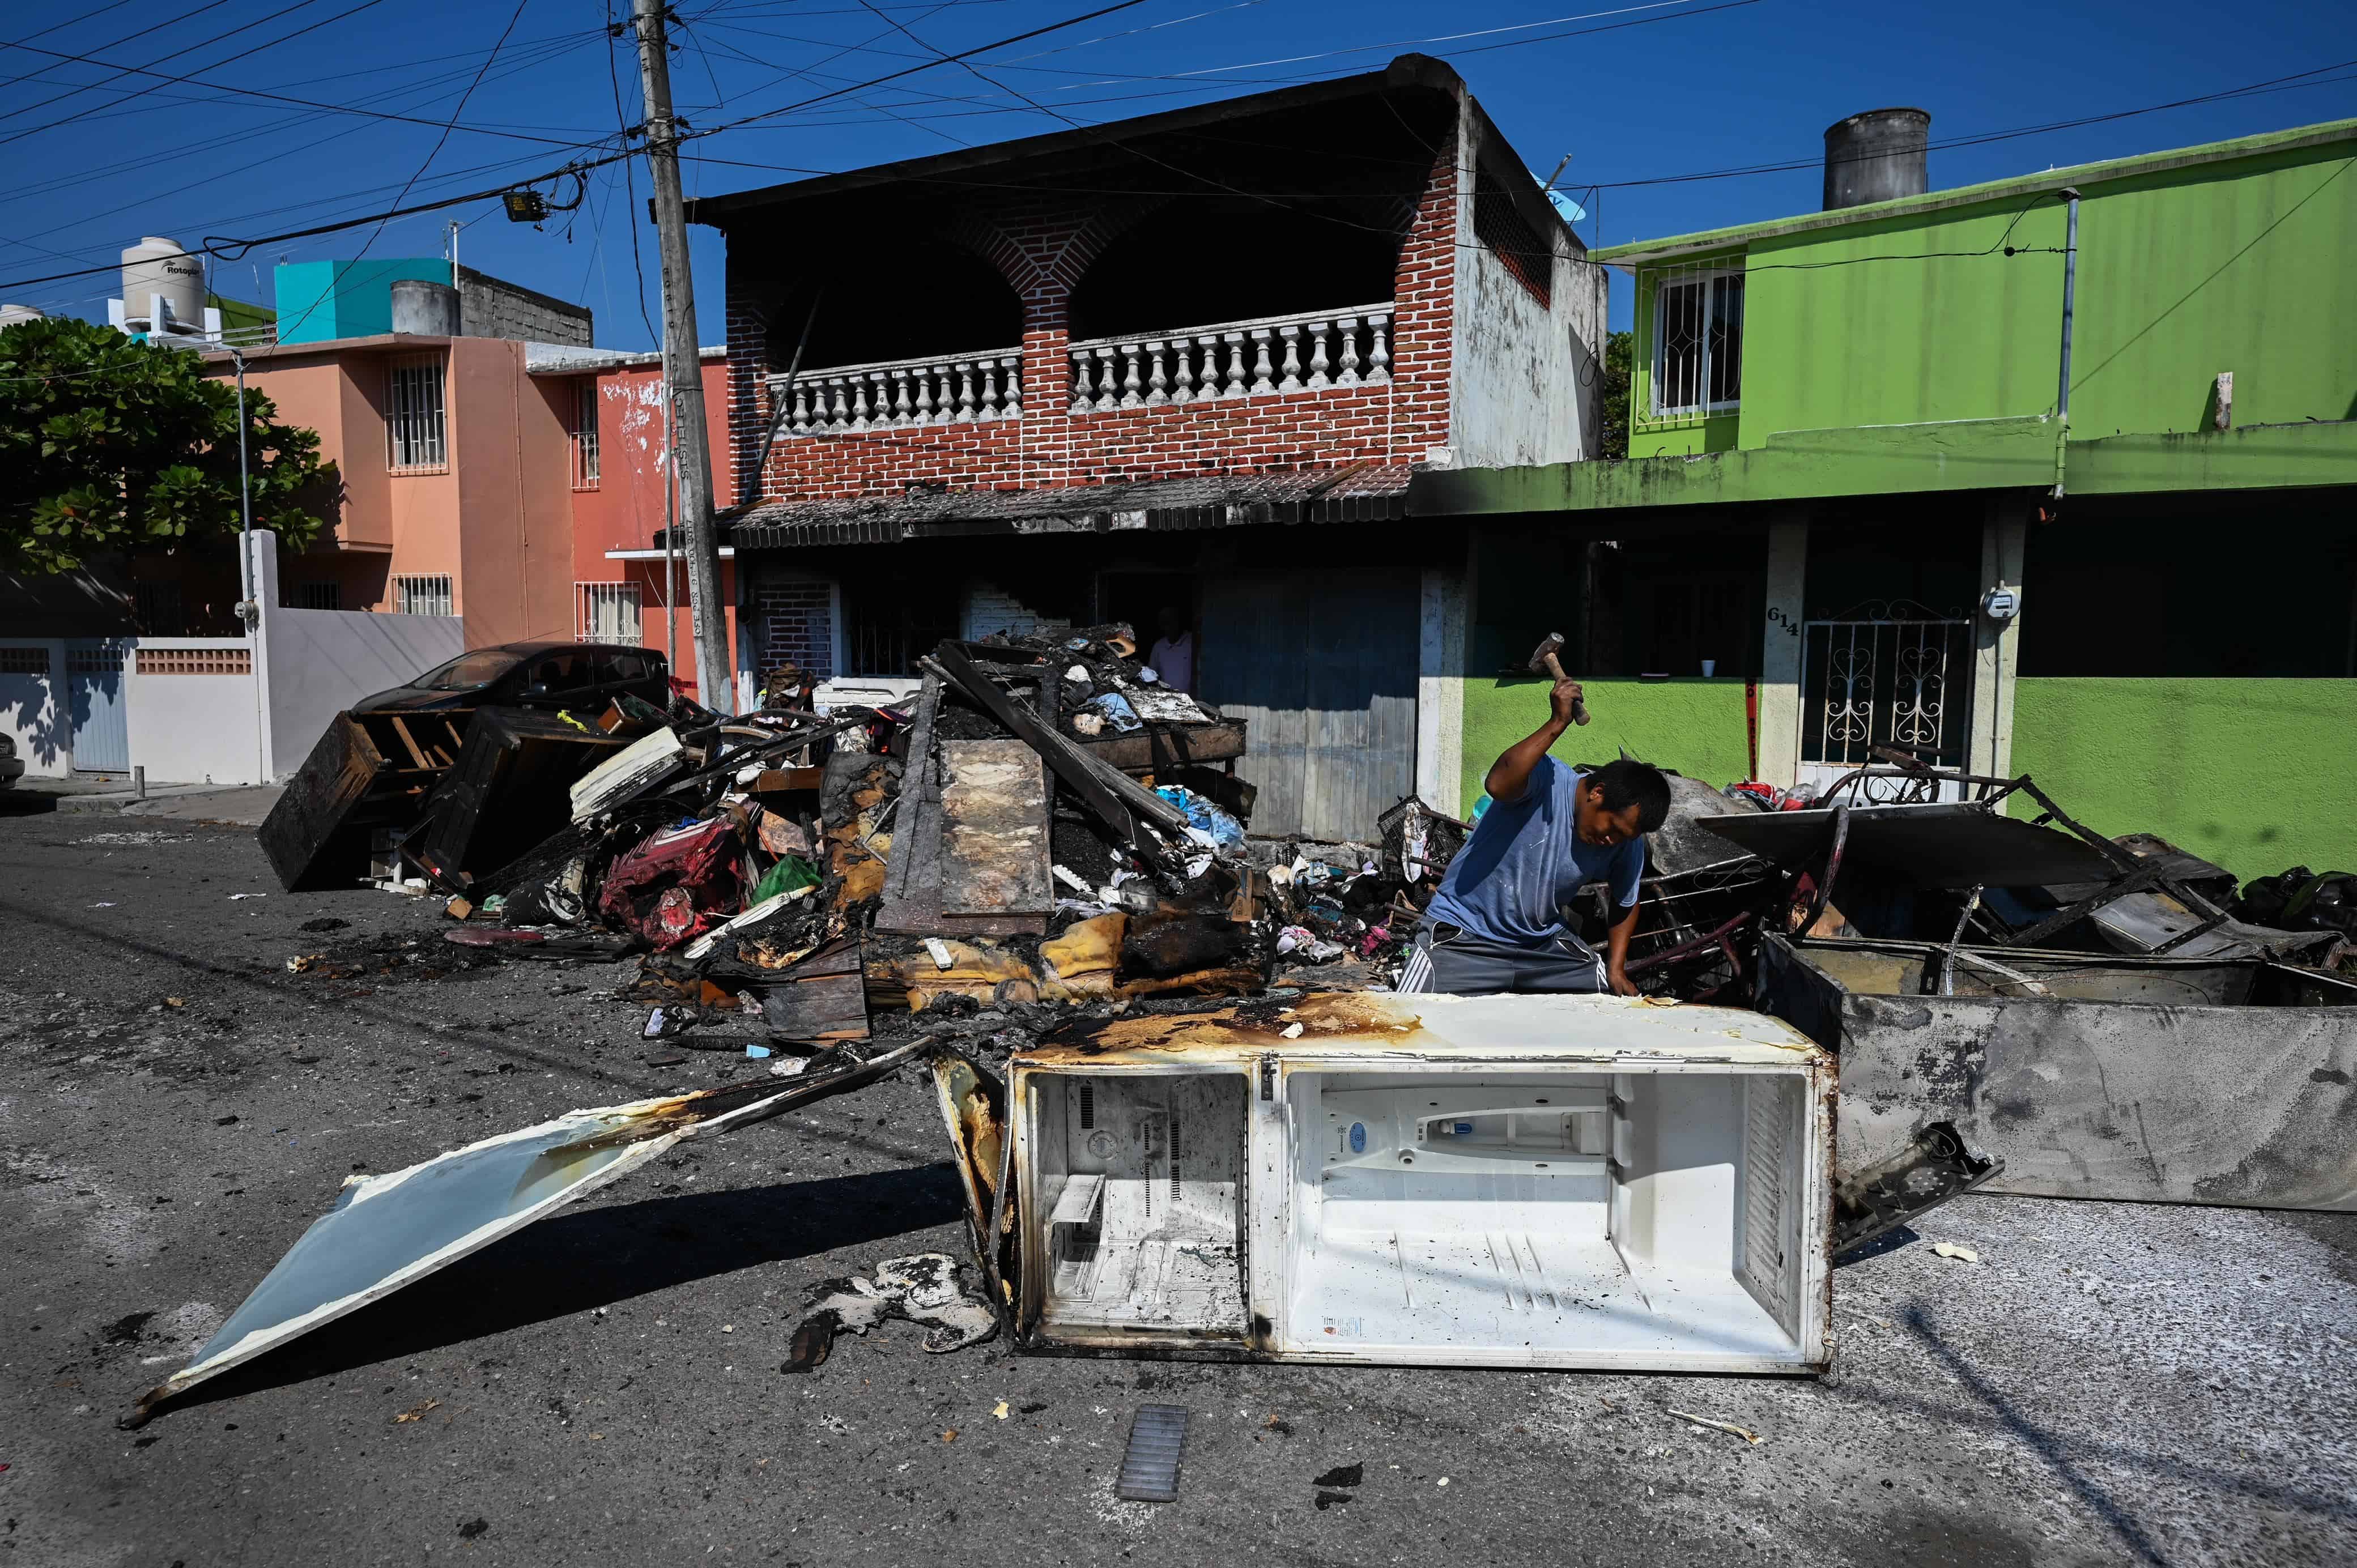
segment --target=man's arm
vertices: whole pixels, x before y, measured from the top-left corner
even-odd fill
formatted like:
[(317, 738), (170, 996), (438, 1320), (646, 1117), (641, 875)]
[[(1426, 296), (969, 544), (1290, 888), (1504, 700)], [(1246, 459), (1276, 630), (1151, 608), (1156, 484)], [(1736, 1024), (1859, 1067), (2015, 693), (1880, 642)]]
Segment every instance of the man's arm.
[(1609, 989), (1616, 994), (1631, 997), (1640, 994), (1639, 989), (1625, 972), (1625, 966), (1629, 945), (1637, 922), (1639, 905), (1631, 904), (1608, 930), (1607, 955), (1607, 977)]
[(1483, 787), (1492, 800), (1506, 802), (1519, 801), (1525, 793), (1532, 772), (1553, 744), (1572, 725), (1574, 709), (1583, 694), (1580, 683), (1567, 680), (1555, 683), (1550, 693), (1551, 714), (1545, 725), (1501, 753), (1486, 774)]

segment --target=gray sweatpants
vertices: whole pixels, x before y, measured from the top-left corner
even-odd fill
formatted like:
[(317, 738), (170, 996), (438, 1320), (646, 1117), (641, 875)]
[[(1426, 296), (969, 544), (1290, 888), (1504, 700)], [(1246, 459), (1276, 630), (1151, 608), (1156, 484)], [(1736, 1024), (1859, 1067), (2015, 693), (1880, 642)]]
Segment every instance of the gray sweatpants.
[(1539, 947), (1512, 946), (1483, 940), (1451, 925), (1426, 920), (1420, 923), (1396, 991), (1468, 995), (1520, 993), (1601, 993), (1609, 990), (1605, 961), (1598, 953), (1578, 939), (1567, 935)]

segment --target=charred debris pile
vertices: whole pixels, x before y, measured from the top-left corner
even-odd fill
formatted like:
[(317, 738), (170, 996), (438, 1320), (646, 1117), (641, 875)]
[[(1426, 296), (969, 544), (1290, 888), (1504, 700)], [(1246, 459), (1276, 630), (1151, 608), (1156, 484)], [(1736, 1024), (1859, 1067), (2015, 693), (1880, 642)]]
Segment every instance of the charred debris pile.
[[(2029, 780), (1944, 772), (1895, 751), (1814, 798), (1675, 779), (1671, 818), (1652, 839), (1631, 972), (1645, 999), (1315, 994), (1379, 984), (1468, 828), (1408, 799), (1383, 815), (1377, 843), (1309, 852), (1246, 838), (1253, 791), (1222, 767), (1243, 752), (1243, 728), (1149, 678), (1120, 627), (1066, 639), (941, 644), (908, 703), (823, 713), (794, 693), (739, 720), (700, 711), (341, 716), (264, 829), (264, 843), (289, 886), (368, 875), (445, 898), (454, 955), (639, 956), (624, 987), (666, 1049), (757, 1018), (766, 1042), (717, 1047), (775, 1061), (746, 1079), (565, 1115), (347, 1187), (215, 1337), (124, 1419), (135, 1426), (191, 1388), (614, 1182), (682, 1140), (720, 1134), (925, 1065), (966, 1196), (971, 1261), (919, 1253), (814, 1286), (781, 1371), (819, 1368), (834, 1337), (905, 1316), (942, 1352), (1003, 1333), (1023, 1351), (1814, 1373), (1828, 1365), (1832, 1260), (1965, 1191), (2348, 1210), (2357, 1191), (2357, 1036), (2345, 903), (2306, 873), (2252, 885), (2150, 836), (2101, 837)], [(1512, 1198), (1580, 1308), (1517, 1321), (1514, 1345), (1469, 1340), (1459, 1296), (1500, 1268), (1484, 1206)], [(1678, 1207), (1619, 1198), (1660, 1174), (1661, 1126), (1721, 1147)], [(1417, 1237), (1363, 1222), (1409, 1183), (1460, 1215)], [(1699, 1259), (1694, 1309), (1633, 1285)], [(1306, 1155), (1246, 1160), (1282, 1124)]]
[[(918, 662), (919, 687), (904, 703), (821, 709), (809, 681), (789, 675), (759, 712), (724, 718), (681, 698), (666, 713), (628, 699), (596, 714), (507, 708), (339, 715), (261, 831), (263, 846), (288, 888), (368, 882), (441, 899), (453, 922), (442, 935), (477, 962), (511, 958), (639, 958), (621, 997), (648, 1007), (646, 1036), (670, 1053), (702, 1048), (777, 1057), (771, 1070), (800, 1072), (818, 1052), (864, 1053), (861, 1043), (921, 1024), (1011, 1048), (1068, 1019), (1259, 993), (1288, 981), (1342, 990), (1382, 984), (1468, 827), (1406, 799), (1383, 816), (1372, 843), (1306, 844), (1246, 839), (1255, 789), (1233, 774), (1246, 726), (1163, 684), (1139, 659), (1131, 628), (1114, 624), (1068, 635), (942, 643)], [(339, 978), (352, 964), (301, 954), (291, 966)]]

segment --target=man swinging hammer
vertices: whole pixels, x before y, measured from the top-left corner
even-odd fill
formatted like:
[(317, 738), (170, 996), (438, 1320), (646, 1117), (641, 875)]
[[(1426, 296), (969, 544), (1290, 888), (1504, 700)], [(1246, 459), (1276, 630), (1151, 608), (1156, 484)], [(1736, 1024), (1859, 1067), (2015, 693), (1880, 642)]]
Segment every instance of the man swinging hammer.
[[(1484, 779), (1492, 803), (1452, 863), (1421, 922), (1397, 990), (1462, 994), (1509, 993), (1639, 993), (1624, 970), (1645, 862), (1644, 834), (1660, 828), (1672, 799), (1665, 776), (1649, 765), (1623, 758), (1584, 773), (1552, 758), (1547, 750), (1575, 721), (1586, 723), (1582, 689), (1548, 659), (1555, 679), (1547, 723), (1501, 753)], [(1615, 911), (1601, 956), (1570, 929), (1562, 910), (1583, 885), (1606, 882)]]

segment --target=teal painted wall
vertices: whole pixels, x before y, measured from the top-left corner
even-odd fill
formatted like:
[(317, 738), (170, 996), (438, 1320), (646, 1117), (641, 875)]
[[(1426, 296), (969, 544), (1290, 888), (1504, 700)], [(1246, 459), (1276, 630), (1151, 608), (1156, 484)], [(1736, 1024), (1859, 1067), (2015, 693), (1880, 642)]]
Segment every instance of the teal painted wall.
[[(2235, 425), (2357, 419), (2357, 148), (2346, 140), (2103, 180), (2083, 179), (2071, 422), (2073, 440), (2207, 428), (2213, 376), (2233, 371)], [(2054, 408), (2066, 209), (2049, 193), (2015, 191), (1984, 202), (1755, 239), (1746, 248), (1745, 343), (1738, 447), (1760, 450), (1779, 432), (2036, 415)], [(1695, 452), (1692, 423), (1645, 427), (1641, 412), (1651, 404), (1653, 271), (1638, 278), (1631, 456)]]
[[(1550, 753), (1575, 764), (1610, 761), (1624, 748), (1643, 759), (1719, 787), (1749, 777), (1744, 681), (1693, 678), (1661, 682), (1598, 678), (1583, 682), (1593, 722), (1567, 732)], [(1544, 681), (1468, 681), (1464, 682), (1463, 780), (1460, 805), (1469, 813), (1482, 793), (1482, 780), (1499, 754), (1539, 727), (1547, 718), (1549, 685)]]
[(2303, 863), (2314, 869), (2357, 869), (2357, 680), (2265, 680), (2156, 678), (2024, 677), (2017, 682), (2011, 771), (2029, 773), (2065, 810), (2104, 834), (2152, 832), (2250, 880)]
[(385, 334), (391, 332), (390, 287), (396, 281), (418, 279), (446, 283), (450, 281), (450, 263), (439, 258), (411, 258), (377, 261), (328, 261), (281, 263), (274, 271), (274, 295), (282, 343), (312, 342)]

